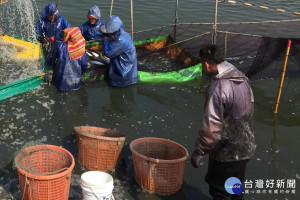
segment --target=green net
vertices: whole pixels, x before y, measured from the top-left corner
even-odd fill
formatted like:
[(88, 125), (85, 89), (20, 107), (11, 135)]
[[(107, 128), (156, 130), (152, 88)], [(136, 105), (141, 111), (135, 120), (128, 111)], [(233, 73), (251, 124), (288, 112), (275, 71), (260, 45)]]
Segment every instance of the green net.
[[(0, 86), (0, 101), (8, 98), (21, 93), (26, 92), (35, 88), (41, 84), (43, 82), (44, 72), (48, 71), (45, 67), (45, 58), (42, 47), (40, 47), (41, 55), (40, 59), (36, 60), (38, 61), (33, 61), (38, 63), (38, 68), (40, 68), (40, 74), (36, 75), (20, 80), (4, 85)], [(7, 35), (9, 36), (16, 39), (23, 41), (30, 42), (34, 44), (38, 44), (36, 42), (28, 40), (29, 39), (18, 37), (19, 36)], [(23, 67), (22, 62), (24, 62), (24, 60), (23, 59), (20, 63), (21, 68)]]
[(196, 78), (201, 76), (202, 74), (201, 64), (197, 64), (197, 65), (176, 71), (164, 72), (149, 72), (139, 71), (138, 73), (139, 81), (142, 82), (171, 82), (178, 83), (190, 81)]
[[(202, 75), (201, 64), (199, 64), (199, 60), (190, 54), (186, 53), (183, 48), (177, 45), (175, 39), (168, 35), (164, 35), (162, 36), (148, 37), (147, 39), (134, 41), (137, 51), (139, 82), (172, 82), (177, 83), (190, 81)], [(41, 84), (43, 80), (44, 74), (43, 74), (11, 83), (0, 87), (0, 100), (2, 100), (23, 92), (33, 89)], [(105, 75), (107, 71), (108, 65), (100, 67), (98, 66), (90, 67), (87, 72), (83, 74), (82, 79), (83, 82), (88, 82), (101, 81), (105, 79)], [(86, 44), (88, 49), (97, 52), (101, 52), (101, 41), (91, 41)], [(48, 71), (45, 66), (45, 60), (43, 51), (42, 49), (41, 66), (43, 71), (46, 72)]]
[(22, 93), (35, 88), (40, 85), (43, 80), (43, 76), (44, 76), (43, 74), (38, 76), (28, 78), (5, 85), (0, 87), (0, 101), (13, 96), (17, 94)]
[[(172, 82), (177, 83), (190, 81), (198, 77), (201, 77), (202, 73), (201, 65), (198, 59), (184, 51), (184, 49), (177, 45), (175, 40), (169, 35), (165, 35), (161, 36), (151, 37), (143, 40), (133, 41), (137, 52), (138, 68), (138, 72), (139, 82)], [(103, 80), (106, 72), (108, 68), (96, 66), (88, 69), (88, 70), (82, 77), (82, 82), (91, 82), (96, 81)], [(96, 52), (101, 50), (101, 42), (93, 41), (89, 41), (86, 45), (88, 49)]]

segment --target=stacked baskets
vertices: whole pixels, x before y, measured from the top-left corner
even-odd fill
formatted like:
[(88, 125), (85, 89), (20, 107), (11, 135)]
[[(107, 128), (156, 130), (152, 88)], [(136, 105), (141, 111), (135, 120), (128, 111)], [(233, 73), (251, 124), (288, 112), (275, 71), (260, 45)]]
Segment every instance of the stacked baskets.
[(85, 126), (75, 127), (75, 132), (78, 138), (78, 147), (79, 161), (81, 162), (82, 166), (90, 170), (96, 170), (106, 172), (113, 170), (120, 159), (120, 154), (124, 145), (125, 140), (125, 136), (119, 132), (99, 127)]
[(166, 139), (160, 138), (143, 138), (137, 139), (131, 142), (130, 147), (132, 154), (135, 176), (137, 183), (146, 190), (153, 193), (160, 195), (168, 195), (172, 194), (176, 192), (181, 188), (184, 171), (185, 163), (188, 157), (188, 152), (185, 147), (175, 142)]

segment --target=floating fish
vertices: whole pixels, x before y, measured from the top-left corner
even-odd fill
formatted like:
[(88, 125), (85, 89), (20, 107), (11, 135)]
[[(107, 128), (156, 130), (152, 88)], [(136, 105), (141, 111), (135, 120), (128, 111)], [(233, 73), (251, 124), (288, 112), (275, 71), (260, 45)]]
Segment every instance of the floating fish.
[(101, 62), (105, 64), (109, 64), (110, 63), (110, 59), (104, 55), (103, 54), (102, 52), (97, 52), (89, 50), (86, 50), (86, 52), (89, 58), (89, 60), (95, 60)]
[(92, 65), (101, 66), (105, 66), (106, 64), (100, 61), (96, 60), (89, 60), (88, 63)]
[(98, 58), (99, 56), (100, 55), (94, 52), (91, 52), (94, 57)]

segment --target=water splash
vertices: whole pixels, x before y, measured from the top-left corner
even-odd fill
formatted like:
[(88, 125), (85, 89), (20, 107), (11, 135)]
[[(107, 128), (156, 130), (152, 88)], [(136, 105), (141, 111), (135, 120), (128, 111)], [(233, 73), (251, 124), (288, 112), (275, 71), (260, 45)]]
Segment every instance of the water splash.
[(38, 10), (35, 0), (12, 0), (7, 3), (2, 5), (0, 9), (1, 11), (0, 20), (1, 24), (0, 25), (8, 34), (18, 36), (22, 38), (27, 39), (31, 41), (36, 41), (35, 26), (35, 14)]
[[(7, 34), (15, 37), (34, 42), (37, 42), (36, 38), (35, 27), (35, 13), (38, 13), (38, 8), (36, 4), (35, 0), (12, 0), (0, 6), (0, 27), (5, 30)], [(42, 71), (41, 68), (41, 64), (40, 60), (32, 61), (28, 59), (19, 59), (14, 56), (19, 50), (13, 45), (9, 44), (4, 41), (0, 40), (0, 86), (20, 80), (30, 77), (40, 75)]]

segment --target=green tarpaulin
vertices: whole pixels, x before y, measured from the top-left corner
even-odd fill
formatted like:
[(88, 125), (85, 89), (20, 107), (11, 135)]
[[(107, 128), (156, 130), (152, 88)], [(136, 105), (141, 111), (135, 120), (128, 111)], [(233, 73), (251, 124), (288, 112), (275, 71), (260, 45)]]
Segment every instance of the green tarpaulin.
[(5, 85), (0, 87), (0, 101), (13, 96), (17, 94), (31, 90), (40, 85), (43, 80), (43, 75), (41, 75), (37, 76), (28, 78)]

